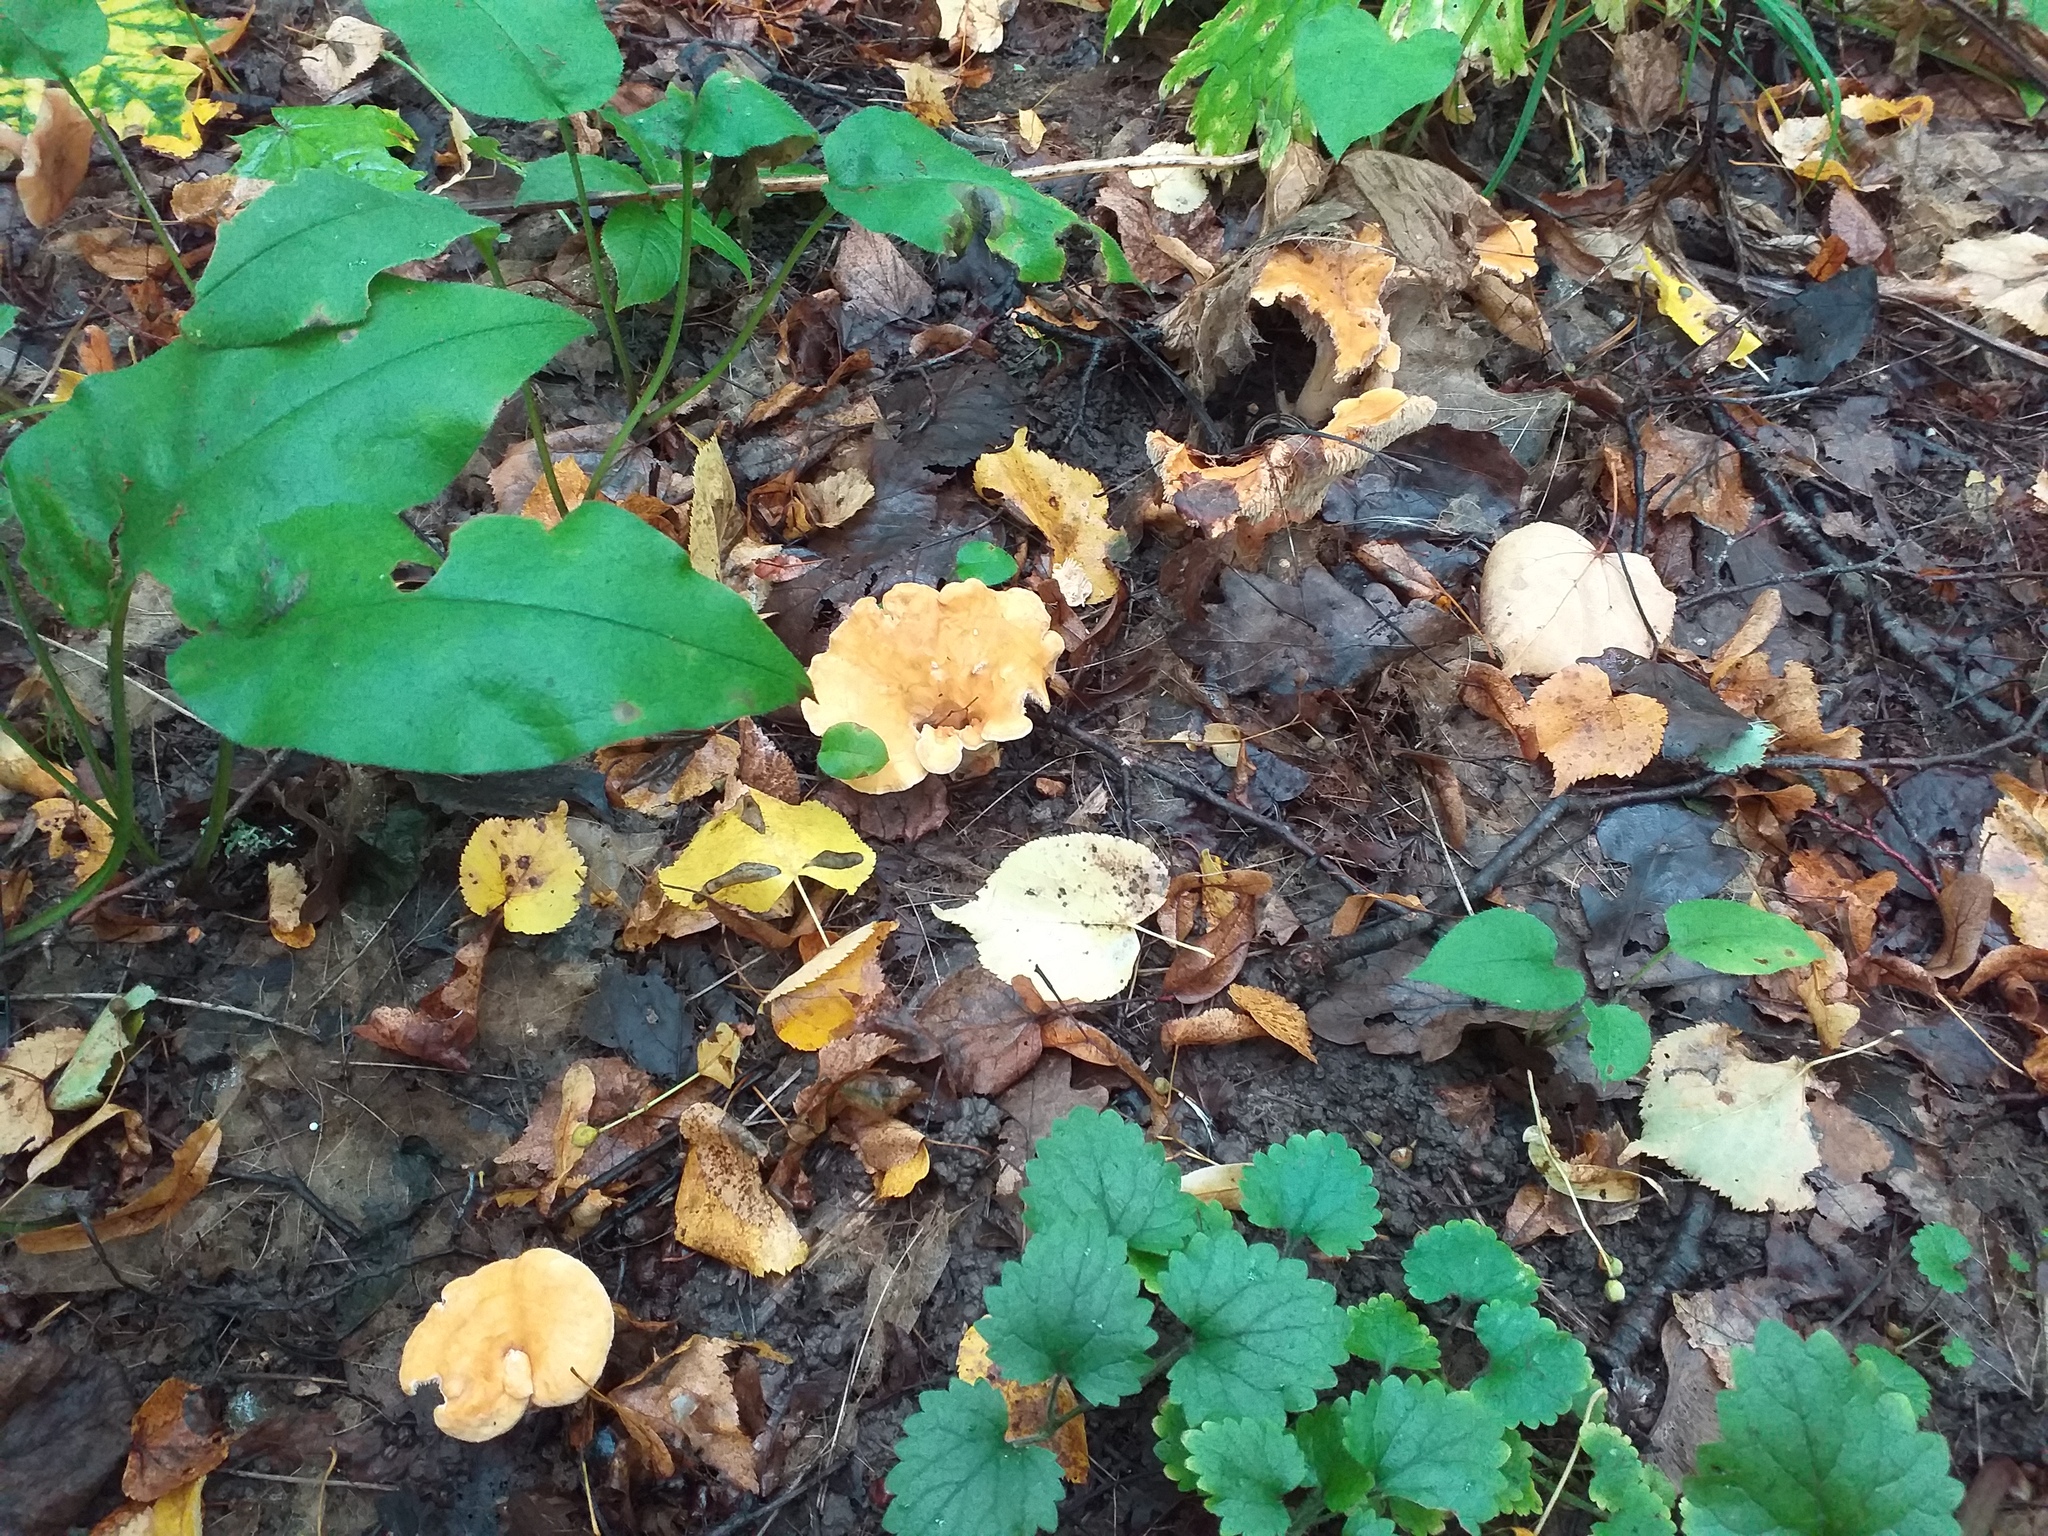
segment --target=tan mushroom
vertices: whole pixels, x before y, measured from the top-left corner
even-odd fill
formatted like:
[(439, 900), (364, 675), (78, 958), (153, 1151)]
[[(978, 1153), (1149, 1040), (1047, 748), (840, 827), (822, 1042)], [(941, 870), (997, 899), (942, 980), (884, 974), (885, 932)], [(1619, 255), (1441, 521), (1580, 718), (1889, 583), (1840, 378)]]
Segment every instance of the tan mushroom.
[(453, 1438), (473, 1442), (487, 1441), (512, 1428), (530, 1407), (561, 1407), (581, 1400), (601, 1376), (611, 1348), (615, 1320), (610, 1299), (599, 1277), (573, 1256), (555, 1249), (537, 1248), (451, 1281), (408, 1338), (400, 1360), (399, 1385), (409, 1395), (431, 1380), (440, 1386), (444, 1400), (433, 1412), (437, 1426)]
[(834, 724), (853, 722), (877, 734), (888, 748), (889, 760), (877, 773), (847, 782), (854, 790), (877, 795), (910, 788), (929, 775), (954, 772), (969, 751), (1026, 736), (1033, 726), (1025, 702), (1048, 705), (1047, 680), (1064, 647), (1042, 599), (1021, 587), (995, 591), (970, 579), (937, 589), (912, 582), (894, 585), (880, 600), (865, 597), (855, 604), (808, 669), (815, 697), (802, 703), (807, 724), (820, 737)]

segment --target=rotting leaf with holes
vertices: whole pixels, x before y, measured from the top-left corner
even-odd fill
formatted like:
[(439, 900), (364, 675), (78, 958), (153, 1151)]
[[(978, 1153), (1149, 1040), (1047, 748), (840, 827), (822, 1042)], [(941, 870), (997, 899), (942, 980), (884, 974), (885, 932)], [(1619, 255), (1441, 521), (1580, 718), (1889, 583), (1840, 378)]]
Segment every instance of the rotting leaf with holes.
[(1540, 919), (1511, 907), (1487, 908), (1459, 922), (1434, 945), (1422, 964), (1409, 973), (1410, 980), (1427, 982), (1501, 1006), (1532, 1011), (1568, 1009), (1585, 995), (1585, 979), (1579, 971), (1556, 964), (1557, 935)]
[(857, 891), (873, 873), (876, 856), (841, 814), (818, 801), (792, 805), (751, 789), (736, 806), (704, 822), (676, 859), (660, 871), (660, 883), (670, 899), (685, 908), (700, 909), (709, 898), (759, 915), (772, 913), (803, 878), (846, 892)]
[(754, 1136), (712, 1103), (698, 1103), (687, 1106), (677, 1117), (677, 1127), (690, 1147), (675, 1199), (676, 1241), (760, 1277), (788, 1272), (803, 1263), (810, 1252), (794, 1221), (763, 1187), (759, 1164), (765, 1150)]
[(1044, 534), (1050, 544), (1053, 578), (1067, 602), (1076, 606), (1107, 601), (1118, 593), (1118, 577), (1108, 562), (1124, 546), (1123, 536), (1108, 525), (1108, 500), (1096, 476), (1028, 447), (1026, 429), (1019, 427), (1009, 449), (981, 455), (974, 467), (975, 488), (985, 497), (996, 496)]

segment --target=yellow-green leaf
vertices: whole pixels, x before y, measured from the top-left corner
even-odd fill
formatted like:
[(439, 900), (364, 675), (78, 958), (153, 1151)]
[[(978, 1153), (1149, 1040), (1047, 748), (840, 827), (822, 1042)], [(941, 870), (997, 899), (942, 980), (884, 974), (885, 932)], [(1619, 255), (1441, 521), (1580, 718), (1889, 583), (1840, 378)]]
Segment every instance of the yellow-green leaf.
[[(218, 25), (190, 16), (173, 0), (98, 0), (109, 25), (108, 55), (98, 64), (80, 73), (75, 82), (83, 99), (121, 135), (139, 137), (145, 146), (183, 159), (201, 148), (200, 127), (223, 110), (222, 104), (190, 93), (201, 72), (200, 66), (186, 61), (183, 52), (219, 34)], [(43, 91), (55, 84), (32, 78), (0, 78), (0, 120), (24, 133), (32, 130)]]

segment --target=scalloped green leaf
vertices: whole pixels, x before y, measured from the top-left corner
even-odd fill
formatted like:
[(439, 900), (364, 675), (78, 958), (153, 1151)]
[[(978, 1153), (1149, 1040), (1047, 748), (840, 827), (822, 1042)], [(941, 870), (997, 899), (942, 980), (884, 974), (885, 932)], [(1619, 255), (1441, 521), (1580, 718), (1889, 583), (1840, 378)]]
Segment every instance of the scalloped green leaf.
[(1241, 1208), (1246, 1218), (1259, 1227), (1281, 1230), (1331, 1256), (1345, 1256), (1366, 1244), (1378, 1226), (1381, 1212), (1371, 1170), (1341, 1136), (1319, 1130), (1296, 1135), (1255, 1155), (1240, 1179)]
[(1888, 1388), (1905, 1396), (1913, 1409), (1916, 1421), (1924, 1419), (1931, 1409), (1931, 1388), (1925, 1377), (1909, 1363), (1895, 1353), (1876, 1344), (1866, 1343), (1856, 1348), (1854, 1357), (1859, 1364), (1867, 1365), (1878, 1374)]
[(1237, 1233), (1196, 1234), (1180, 1252), (1174, 1254), (1156, 1284), (1161, 1301), (1187, 1326), (1192, 1340), (1168, 1373), (1174, 1396), (1194, 1424), (1220, 1418), (1275, 1418), (1312, 1407), (1318, 1392), (1335, 1384), (1335, 1367), (1346, 1359), (1347, 1317), (1336, 1305), (1334, 1288), (1310, 1277), (1302, 1260), (1284, 1258), (1268, 1244), (1248, 1244)]
[(1965, 1294), (1969, 1287), (1969, 1278), (1963, 1267), (1970, 1259), (1972, 1250), (1969, 1241), (1959, 1229), (1945, 1223), (1929, 1223), (1916, 1230), (1909, 1243), (1918, 1272), (1932, 1285), (1951, 1294)]
[(1409, 1292), (1423, 1302), (1438, 1302), (1450, 1297), (1481, 1303), (1498, 1300), (1529, 1304), (1535, 1301), (1539, 1287), (1538, 1274), (1496, 1235), (1480, 1222), (1462, 1219), (1429, 1228), (1415, 1238), (1401, 1263)]
[(1155, 1451), (1165, 1475), (1182, 1491), (1193, 1492), (1197, 1487), (1195, 1475), (1187, 1465), (1186, 1450), (1183, 1441), (1189, 1427), (1185, 1414), (1178, 1403), (1169, 1395), (1162, 1398), (1152, 1421), (1152, 1428), (1156, 1438)]
[(1075, 1220), (1031, 1236), (1020, 1259), (1004, 1264), (999, 1284), (984, 1292), (988, 1317), (979, 1326), (993, 1360), (1006, 1380), (1031, 1385), (1063, 1375), (1082, 1398), (1095, 1405), (1112, 1406), (1140, 1388), (1156, 1334), (1149, 1324), (1153, 1306), (1139, 1294), (1138, 1275), (1125, 1260), (1125, 1244), (1098, 1222)]
[(1491, 1301), (1480, 1307), (1475, 1319), (1475, 1333), (1488, 1355), (1487, 1368), (1469, 1384), (1469, 1391), (1509, 1424), (1540, 1427), (1551, 1424), (1582, 1399), (1593, 1384), (1591, 1364), (1583, 1344), (1526, 1304), (1511, 1301)]
[(1348, 1350), (1353, 1357), (1374, 1363), (1384, 1372), (1396, 1370), (1432, 1373), (1440, 1368), (1439, 1343), (1405, 1303), (1391, 1294), (1383, 1293), (1349, 1308)]
[(1196, 1231), (1199, 1219), (1196, 1199), (1181, 1190), (1178, 1176), (1158, 1145), (1149, 1141), (1140, 1127), (1118, 1115), (1082, 1106), (1056, 1120), (1026, 1166), (1023, 1199), (1026, 1221), (1034, 1235), (1074, 1221), (1097, 1220), (1132, 1249), (1159, 1254), (1174, 1251)]
[(1308, 1482), (1310, 1471), (1300, 1449), (1282, 1425), (1271, 1419), (1222, 1419), (1203, 1424), (1185, 1433), (1186, 1462), (1204, 1496), (1204, 1505), (1217, 1519), (1220, 1536), (1287, 1536), (1292, 1517), (1284, 1496)]
[(1373, 1477), (1375, 1498), (1404, 1501), (1427, 1511), (1449, 1511), (1471, 1533), (1499, 1513), (1513, 1491), (1504, 1472), (1510, 1453), (1496, 1415), (1469, 1393), (1448, 1391), (1441, 1383), (1391, 1375), (1343, 1401), (1346, 1450)]
[(1635, 1446), (1619, 1428), (1603, 1423), (1587, 1423), (1580, 1429), (1579, 1442), (1591, 1469), (1587, 1492), (1593, 1503), (1608, 1516), (1591, 1527), (1595, 1536), (1673, 1536), (1675, 1529), (1670, 1510), (1676, 1493), (1661, 1470), (1643, 1462)]
[(1008, 1408), (1000, 1392), (985, 1382), (970, 1383), (956, 1379), (943, 1391), (924, 1391), (897, 1444), (897, 1464), (883, 1481), (892, 1498), (882, 1516), (882, 1528), (893, 1536), (955, 1536), (966, 1531), (981, 1536), (1028, 1536), (1055, 1528), (1064, 1487), (1057, 1459), (1046, 1447), (1007, 1442)]

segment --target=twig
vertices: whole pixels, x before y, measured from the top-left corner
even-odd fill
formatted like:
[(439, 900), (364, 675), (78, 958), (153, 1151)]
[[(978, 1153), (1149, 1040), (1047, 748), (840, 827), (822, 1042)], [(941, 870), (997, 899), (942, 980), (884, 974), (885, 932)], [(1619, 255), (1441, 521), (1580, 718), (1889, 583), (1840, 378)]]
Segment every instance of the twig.
[(1714, 1214), (1715, 1197), (1702, 1187), (1682, 1186), (1689, 1191), (1688, 1202), (1659, 1267), (1649, 1284), (1636, 1294), (1605, 1340), (1594, 1343), (1593, 1352), (1613, 1370), (1621, 1370), (1629, 1366), (1648, 1340), (1662, 1304), (1673, 1291), (1687, 1282), (1701, 1262), (1703, 1241)]
[[(312, 1036), (309, 1032), (263, 1013), (234, 1006), (176, 997), (159, 995), (153, 1000), (171, 1006), (236, 1017), (274, 1027), (283, 1028)], [(106, 992), (15, 992), (10, 994), (15, 1001), (52, 1001), (107, 1002), (127, 994)]]

